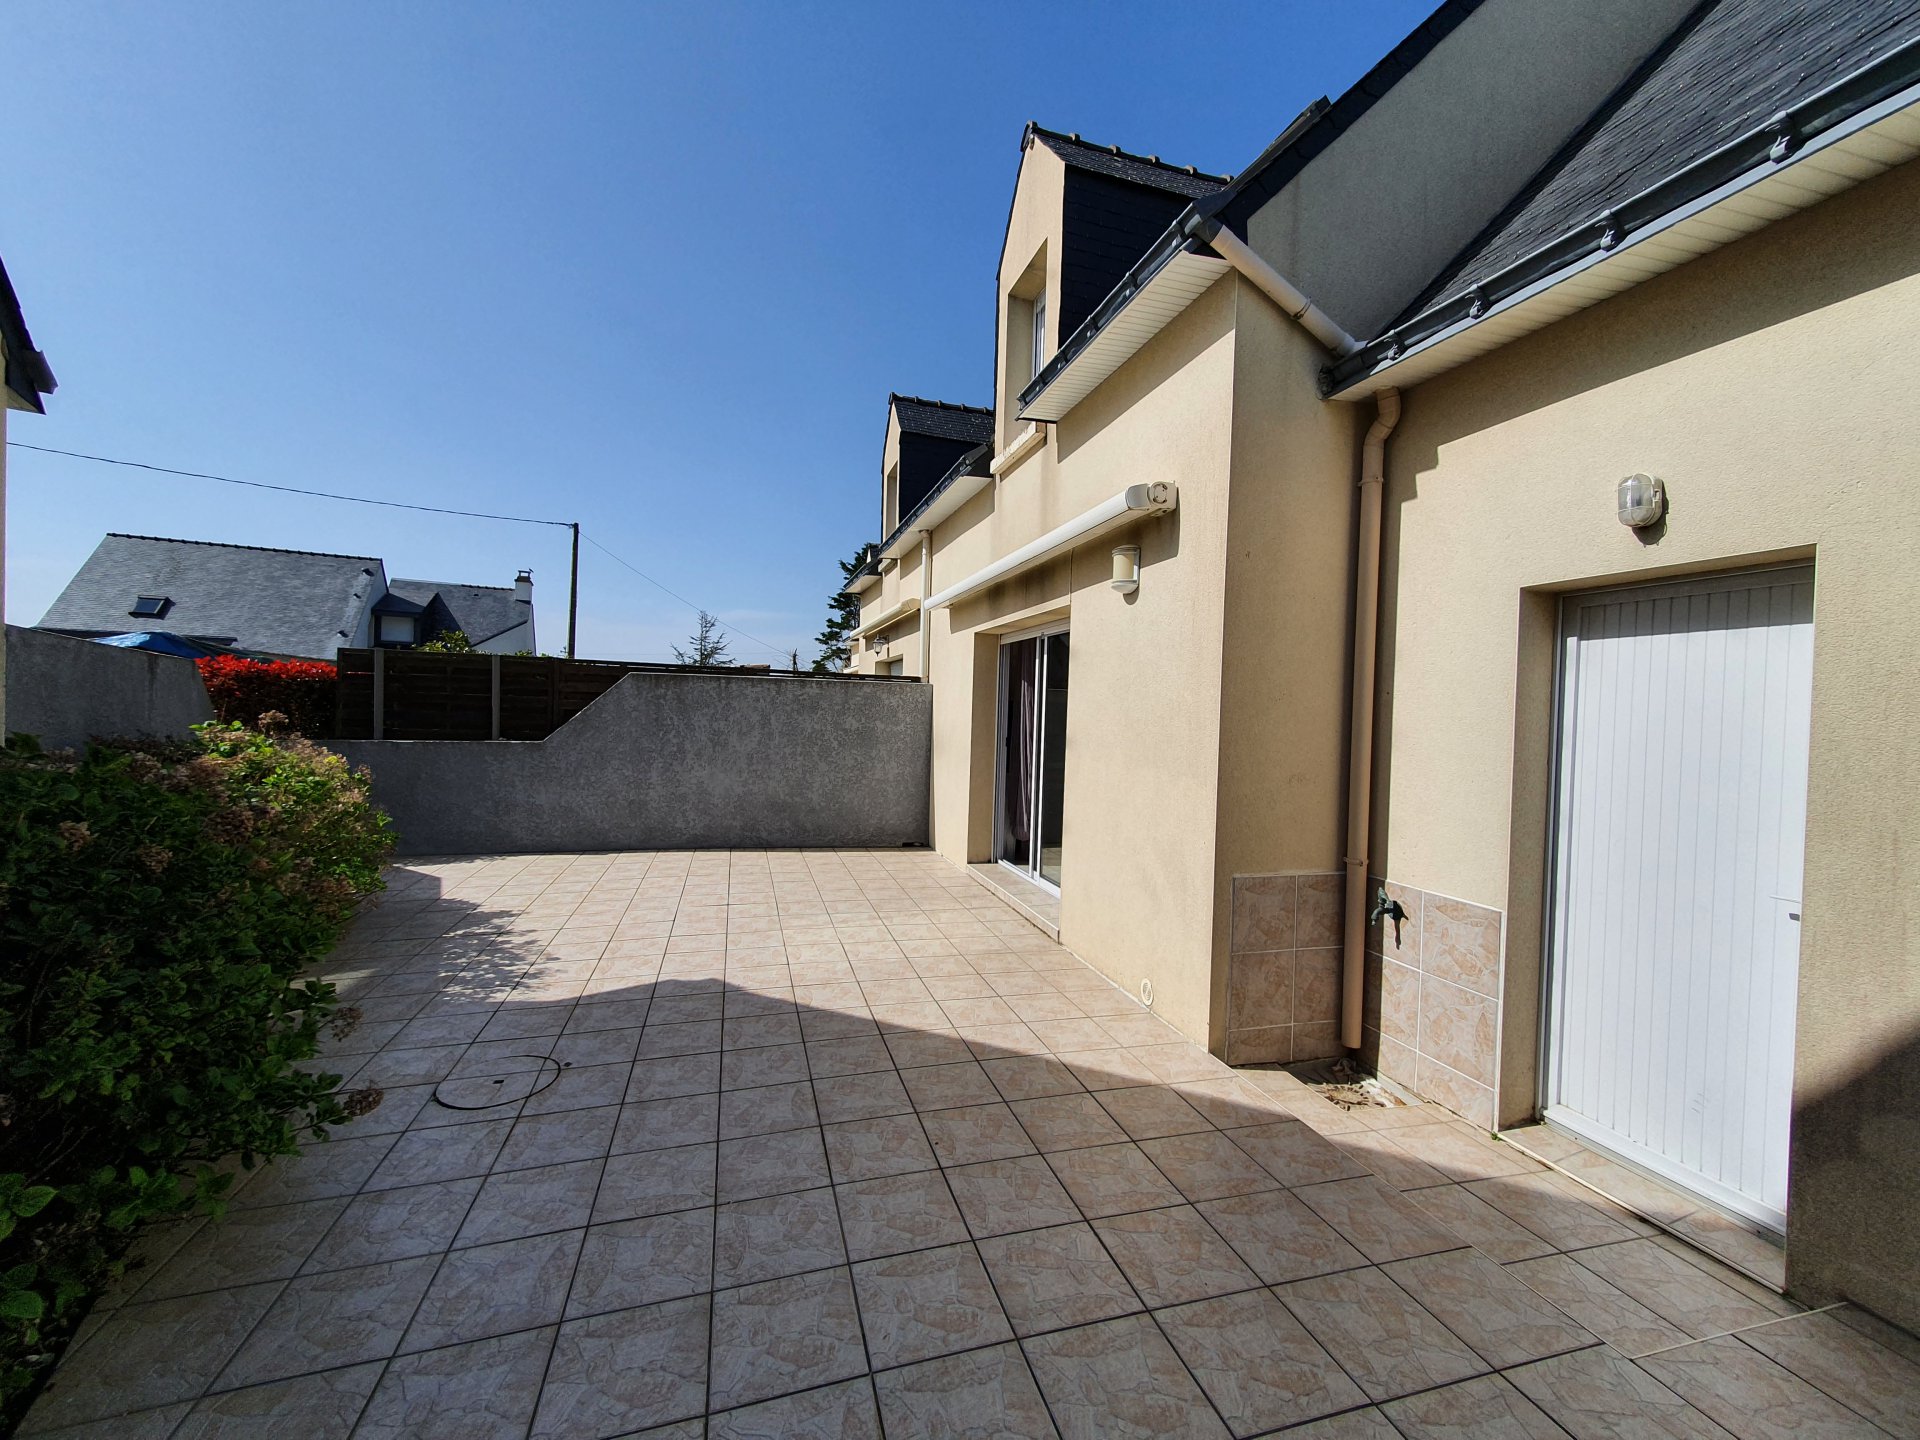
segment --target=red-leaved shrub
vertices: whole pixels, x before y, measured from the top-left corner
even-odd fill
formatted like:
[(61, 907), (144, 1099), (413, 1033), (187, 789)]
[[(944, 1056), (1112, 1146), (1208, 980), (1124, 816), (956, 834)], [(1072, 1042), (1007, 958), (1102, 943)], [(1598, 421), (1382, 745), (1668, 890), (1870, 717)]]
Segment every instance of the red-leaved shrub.
[(217, 718), (224, 723), (238, 722), (251, 726), (258, 725), (262, 714), (279, 711), (296, 732), (312, 737), (330, 733), (335, 715), (337, 675), (335, 664), (311, 661), (256, 661), (231, 656), (203, 657), (197, 664)]

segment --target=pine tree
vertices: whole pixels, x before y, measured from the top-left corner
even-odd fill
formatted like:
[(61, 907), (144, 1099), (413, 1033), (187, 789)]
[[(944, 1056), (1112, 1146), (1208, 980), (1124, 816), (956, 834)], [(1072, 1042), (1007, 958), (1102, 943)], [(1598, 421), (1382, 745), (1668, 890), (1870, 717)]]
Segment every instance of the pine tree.
[(826, 627), (815, 639), (821, 650), (811, 667), (814, 673), (833, 673), (846, 670), (851, 662), (850, 637), (859, 624), (860, 601), (858, 596), (847, 591), (843, 586), (868, 563), (873, 546), (863, 543), (851, 560), (838, 561), (844, 583), (829, 597), (829, 617)]
[(688, 665), (719, 666), (732, 663), (727, 641), (716, 616), (702, 610), (698, 614), (697, 630), (689, 638), (690, 649), (684, 650), (676, 645), (673, 650), (677, 662)]

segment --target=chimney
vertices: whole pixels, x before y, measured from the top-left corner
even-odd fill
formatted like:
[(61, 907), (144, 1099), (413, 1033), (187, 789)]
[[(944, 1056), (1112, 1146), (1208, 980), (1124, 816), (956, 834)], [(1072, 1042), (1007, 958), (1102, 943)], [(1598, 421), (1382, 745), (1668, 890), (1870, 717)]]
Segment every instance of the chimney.
[(530, 605), (532, 601), (532, 579), (531, 570), (523, 569), (516, 574), (514, 585), (516, 601)]

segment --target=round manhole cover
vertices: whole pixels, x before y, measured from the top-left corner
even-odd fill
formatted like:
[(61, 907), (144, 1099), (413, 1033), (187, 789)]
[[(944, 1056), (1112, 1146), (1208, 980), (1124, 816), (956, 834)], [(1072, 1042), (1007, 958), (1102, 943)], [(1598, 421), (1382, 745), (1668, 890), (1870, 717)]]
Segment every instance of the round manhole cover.
[(462, 1076), (445, 1080), (436, 1087), (433, 1098), (441, 1107), (458, 1110), (483, 1110), (527, 1099), (552, 1085), (565, 1067), (551, 1056), (525, 1055), (503, 1057), (492, 1074)]

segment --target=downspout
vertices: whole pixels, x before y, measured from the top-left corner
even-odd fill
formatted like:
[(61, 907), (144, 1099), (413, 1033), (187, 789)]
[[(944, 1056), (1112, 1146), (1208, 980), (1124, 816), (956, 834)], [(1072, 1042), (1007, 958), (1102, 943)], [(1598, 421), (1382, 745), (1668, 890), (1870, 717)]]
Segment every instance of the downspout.
[(930, 681), (929, 667), (930, 655), (930, 612), (926, 603), (932, 594), (931, 583), (931, 566), (930, 531), (922, 529), (920, 572), (922, 576), (921, 603), (919, 622), (920, 650), (919, 677), (924, 684)]
[(1402, 407), (1398, 391), (1390, 388), (1377, 393), (1377, 413), (1363, 444), (1356, 568), (1344, 928), (1343, 943), (1341, 1042), (1346, 1049), (1359, 1050), (1362, 1040), (1365, 940), (1367, 921), (1366, 886), (1368, 869), (1378, 616), (1382, 539), (1382, 509), (1386, 444), (1399, 419)]
[(1219, 221), (1196, 211), (1185, 225), (1186, 233), (1206, 244), (1337, 358), (1345, 357), (1360, 349), (1360, 344), (1281, 273), (1251, 249)]

